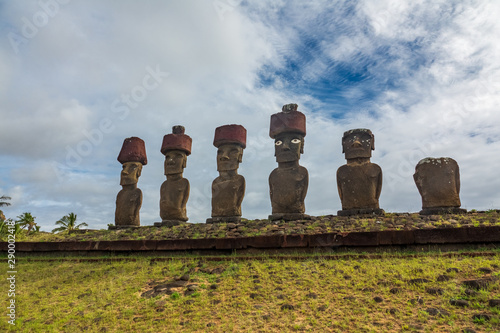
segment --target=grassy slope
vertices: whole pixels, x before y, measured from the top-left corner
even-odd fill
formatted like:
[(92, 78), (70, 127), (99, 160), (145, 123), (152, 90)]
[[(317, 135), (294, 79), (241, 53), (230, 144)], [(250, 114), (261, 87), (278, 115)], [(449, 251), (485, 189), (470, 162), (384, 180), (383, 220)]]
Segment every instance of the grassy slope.
[[(414, 258), (403, 258), (324, 260), (320, 257), (280, 261), (270, 258), (260, 261), (201, 262), (196, 258), (153, 263), (141, 257), (136, 261), (88, 263), (62, 262), (17, 262), (17, 291), (18, 319), (16, 329), (25, 332), (76, 332), (84, 330), (95, 332), (286, 332), (300, 331), (321, 332), (391, 332), (409, 331), (430, 332), (459, 332), (468, 327), (480, 332), (500, 332), (500, 309), (488, 306), (488, 299), (500, 299), (500, 284), (498, 280), (474, 296), (465, 295), (461, 280), (500, 275), (500, 251), (493, 257), (450, 257), (430, 256)], [(142, 293), (164, 282), (169, 282), (186, 273), (198, 289), (193, 295), (185, 296), (186, 287), (171, 290), (171, 295), (159, 295), (149, 299), (141, 297)], [(440, 308), (450, 313), (446, 316), (431, 316), (424, 310), (429, 308)], [(450, 299), (467, 299), (471, 306), (463, 308), (450, 305)], [(487, 313), (494, 316), (490, 321), (473, 321), (472, 314)], [(427, 287), (443, 288), (443, 295), (431, 295), (426, 292)], [(409, 279), (424, 278), (431, 282), (416, 285), (408, 284)], [(452, 279), (439, 283), (436, 278), (444, 273)], [(8, 325), (5, 318), (0, 321), (0, 331), (6, 331)], [(0, 290), (7, 290), (6, 279), (1, 279)], [(412, 304), (411, 300), (422, 298), (424, 304)], [(491, 268), (493, 273), (480, 272), (479, 268)], [(224, 268), (223, 272), (209, 273), (215, 268)], [(396, 286), (401, 292), (394, 294), (389, 291)], [(292, 305), (294, 309), (281, 309), (284, 304)], [(373, 300), (377, 295), (383, 299), (379, 304)], [(459, 272), (445, 272), (449, 268), (457, 268)], [(209, 288), (216, 283), (217, 289)]]

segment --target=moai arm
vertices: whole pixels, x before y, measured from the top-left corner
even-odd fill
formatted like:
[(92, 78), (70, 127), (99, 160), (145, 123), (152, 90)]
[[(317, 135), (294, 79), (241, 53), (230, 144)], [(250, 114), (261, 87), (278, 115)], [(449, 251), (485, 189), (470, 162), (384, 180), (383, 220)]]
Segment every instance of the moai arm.
[(136, 189), (137, 197), (136, 195), (134, 206), (135, 208), (133, 212), (133, 216), (131, 216), (131, 221), (136, 221), (134, 220), (139, 219), (139, 212), (142, 205), (142, 203), (143, 197), (142, 192), (140, 189)]
[(271, 179), (273, 175), (274, 170), (273, 173), (272, 171), (269, 177), (269, 192), (271, 203), (273, 202), (273, 184)]
[(416, 171), (414, 175), (413, 174), (414, 181), (421, 196), (423, 199), (423, 195), (420, 182), (419, 183), (419, 179)]
[(457, 196), (460, 192), (460, 176), (459, 172), (458, 163), (457, 165), (455, 174), (455, 178), (456, 190)]
[(308, 188), (308, 172), (306, 168), (302, 168), (303, 170), (304, 176), (301, 182), (302, 188), (303, 188), (300, 199), (301, 199), (301, 202), (304, 202), (307, 192)]
[(376, 195), (376, 199), (378, 200), (380, 196), (382, 187), (382, 182), (383, 184), (382, 177), (382, 171), (378, 165), (377, 166), (377, 167), (379, 171), (377, 179)]
[(342, 203), (343, 198), (343, 194), (342, 190), (341, 183), (339, 176), (339, 173), (340, 167), (338, 171), (337, 169), (337, 185), (339, 196)]
[(185, 208), (189, 197), (190, 191), (190, 185), (188, 180), (186, 178), (185, 180), (185, 186), (184, 197), (182, 199), (182, 203), (181, 207)]
[(237, 201), (237, 207), (241, 207), (241, 206), (244, 196), (246, 188), (246, 182), (243, 176), (241, 176), (241, 186), (239, 190)]

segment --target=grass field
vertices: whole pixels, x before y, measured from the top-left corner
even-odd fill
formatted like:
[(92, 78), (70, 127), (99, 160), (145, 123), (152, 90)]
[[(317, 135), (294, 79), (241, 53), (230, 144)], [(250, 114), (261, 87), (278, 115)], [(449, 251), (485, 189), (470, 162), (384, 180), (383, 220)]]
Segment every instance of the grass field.
[[(474, 257), (460, 255), (443, 257), (437, 253), (415, 257), (400, 255), (386, 255), (378, 259), (363, 259), (352, 256), (328, 261), (319, 256), (305, 256), (301, 259), (276, 260), (271, 257), (254, 260), (205, 261), (201, 258), (176, 258), (163, 262), (153, 262), (147, 258), (114, 262), (17, 261), (16, 289), (16, 325), (12, 328), (4, 315), (0, 325), (0, 331), (47, 332), (335, 332), (462, 332), (465, 328), (479, 332), (500, 332), (500, 307), (493, 301), (500, 299), (500, 250), (492, 254)], [(8, 281), (2, 279), (0, 283), (5, 305), (7, 300)], [(483, 279), (482, 289), (473, 284), (465, 285), (464, 280)]]

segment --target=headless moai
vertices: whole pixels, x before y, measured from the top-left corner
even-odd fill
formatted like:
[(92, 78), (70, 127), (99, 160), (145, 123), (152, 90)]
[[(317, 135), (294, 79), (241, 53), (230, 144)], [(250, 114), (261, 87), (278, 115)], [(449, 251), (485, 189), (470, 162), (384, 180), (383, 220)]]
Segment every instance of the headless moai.
[(459, 196), (460, 188), (460, 181), (459, 168), (457, 162), (451, 158), (427, 158), (423, 159), (417, 164), (415, 169), (414, 180), (422, 198), (422, 209), (419, 214), (426, 215), (452, 213), (465, 213), (467, 210), (459, 208), (461, 204)]
[(122, 168), (120, 183), (122, 189), (118, 194), (116, 199), (115, 222), (115, 227), (121, 228), (134, 227), (140, 227), (140, 221), (139, 213), (142, 203), (142, 191), (137, 186), (138, 180), (141, 174), (142, 166), (147, 164), (147, 159), (144, 141), (137, 137), (132, 137), (124, 140), (123, 146), (117, 159), (123, 165)]
[(243, 150), (246, 146), (246, 130), (242, 125), (226, 125), (216, 128), (213, 145), (218, 148), (217, 155), (217, 169), (220, 175), (212, 182), (212, 218), (207, 219), (207, 223), (226, 222), (241, 222), (241, 205), (244, 197), (245, 189), (245, 180), (243, 176), (238, 174), (238, 169), (239, 165), (242, 161)]
[(344, 133), (342, 141), (343, 152), (348, 163), (340, 167), (337, 171), (337, 186), (342, 205), (342, 210), (338, 211), (338, 216), (345, 216), (363, 214), (375, 214), (379, 215), (385, 212), (379, 208), (379, 201), (382, 185), (382, 170), (378, 165), (370, 162), (371, 155), (371, 151), (375, 149), (374, 144), (374, 137), (371, 131), (367, 129), (353, 129)]
[(290, 220), (309, 219), (310, 217), (305, 214), (305, 199), (308, 187), (308, 173), (307, 169), (299, 165), (299, 160), (304, 148), (304, 138), (306, 134), (306, 120), (305, 115), (297, 110), (297, 104), (289, 104), (283, 106), (282, 111), (271, 116), (270, 130), (269, 136), (275, 140), (275, 156), (279, 167), (272, 171), (269, 177), (270, 196), (272, 208), (272, 213), (269, 217), (270, 220)]
[(164, 170), (167, 180), (161, 185), (160, 192), (160, 216), (162, 219), (162, 223), (155, 223), (155, 226), (174, 226), (186, 222), (188, 219), (186, 211), (186, 205), (189, 197), (190, 187), (189, 181), (183, 177), (183, 171), (186, 166), (187, 156), (191, 154), (192, 139), (188, 135), (184, 134), (185, 130), (183, 126), (174, 126), (172, 130), (172, 134), (165, 135), (163, 141), (161, 149), (161, 153), (165, 155)]

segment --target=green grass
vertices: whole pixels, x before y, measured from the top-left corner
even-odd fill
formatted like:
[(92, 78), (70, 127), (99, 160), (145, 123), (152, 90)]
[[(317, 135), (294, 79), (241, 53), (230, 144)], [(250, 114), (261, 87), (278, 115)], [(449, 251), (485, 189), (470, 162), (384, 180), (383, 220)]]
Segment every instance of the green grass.
[[(278, 260), (263, 256), (262, 260), (220, 261), (205, 261), (201, 258), (174, 258), (166, 262), (152, 262), (147, 258), (139, 258), (135, 261), (107, 262), (17, 261), (16, 299), (18, 320), (15, 329), (9, 327), (5, 318), (0, 323), (0, 331), (50, 332), (255, 332), (461, 332), (465, 328), (472, 328), (479, 332), (498, 332), (500, 328), (500, 309), (489, 307), (487, 300), (500, 297), (500, 284), (498, 280), (475, 295), (466, 295), (461, 280), (500, 275), (500, 255), (471, 257), (457, 255), (450, 257), (431, 253), (413, 258), (383, 254), (382, 259), (362, 259), (356, 256), (335, 260), (325, 260), (319, 255), (304, 256), (301, 260)], [(164, 283), (170, 282), (187, 273), (196, 290), (191, 296), (185, 296), (186, 287), (173, 288), (171, 295), (160, 295), (149, 299), (141, 297), (142, 293)], [(450, 313), (447, 317), (432, 316), (425, 312), (429, 308), (440, 308)], [(467, 309), (450, 305), (450, 299), (466, 299), (471, 304)], [(491, 320), (473, 320), (472, 315), (484, 312), (493, 316)], [(427, 287), (443, 288), (443, 295), (431, 295), (426, 292)], [(411, 285), (408, 280), (424, 277), (431, 282)], [(451, 280), (437, 283), (438, 275), (447, 274)], [(481, 266), (493, 269), (493, 274), (480, 273)], [(0, 290), (7, 290), (6, 280), (1, 279)], [(458, 268), (459, 272), (445, 272), (449, 268)], [(383, 299), (379, 304), (373, 300), (377, 295)], [(400, 293), (390, 293), (394, 287), (400, 288)], [(424, 304), (411, 302), (420, 298), (424, 299)], [(219, 272), (210, 273), (218, 268)]]

